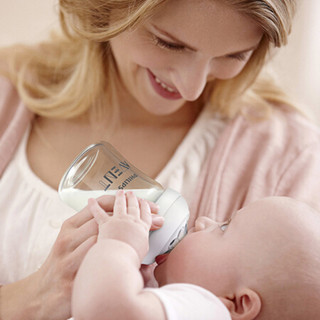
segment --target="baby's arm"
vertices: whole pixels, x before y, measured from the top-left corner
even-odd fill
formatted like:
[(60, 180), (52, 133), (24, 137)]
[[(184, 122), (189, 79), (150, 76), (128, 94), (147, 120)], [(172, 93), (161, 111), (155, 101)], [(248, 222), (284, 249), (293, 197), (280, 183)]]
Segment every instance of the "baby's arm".
[(98, 241), (90, 250), (82, 262), (76, 277), (73, 290), (72, 305), (72, 311), (75, 319), (96, 319), (166, 319), (164, 310), (160, 301), (153, 293), (143, 290), (143, 280), (139, 271), (141, 262), (148, 250), (148, 237), (152, 219), (149, 204), (142, 199), (139, 203), (137, 199), (130, 191), (126, 196), (123, 192), (119, 192), (116, 197), (113, 215), (109, 216), (92, 198), (89, 202), (89, 207), (99, 225)]

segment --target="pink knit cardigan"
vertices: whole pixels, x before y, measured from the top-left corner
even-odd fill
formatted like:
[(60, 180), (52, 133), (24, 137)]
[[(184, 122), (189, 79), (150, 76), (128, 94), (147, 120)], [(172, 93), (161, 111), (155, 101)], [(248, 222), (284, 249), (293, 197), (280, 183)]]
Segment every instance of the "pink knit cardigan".
[[(190, 209), (191, 215), (189, 226), (193, 226), (197, 216), (207, 216), (218, 221), (225, 221), (236, 210), (248, 203), (262, 197), (271, 196), (288, 196), (305, 201), (320, 211), (320, 129), (309, 122), (298, 113), (277, 108), (270, 119), (261, 122), (253, 123), (240, 116), (229, 122), (226, 128), (217, 141), (215, 146), (207, 156), (206, 164), (202, 169), (197, 185)], [(11, 84), (5, 79), (0, 77), (0, 177), (13, 156), (17, 146), (31, 120), (35, 117), (24, 105)]]

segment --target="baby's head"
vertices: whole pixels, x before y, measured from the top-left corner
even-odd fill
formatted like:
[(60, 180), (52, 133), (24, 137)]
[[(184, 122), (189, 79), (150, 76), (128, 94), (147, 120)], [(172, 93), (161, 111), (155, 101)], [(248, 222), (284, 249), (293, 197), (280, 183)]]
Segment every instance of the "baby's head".
[(160, 285), (179, 282), (187, 282), (202, 286), (219, 296), (228, 308), (233, 319), (319, 319), (320, 307), (318, 301), (320, 294), (320, 214), (302, 202), (283, 197), (271, 197), (257, 201), (234, 213), (229, 224), (219, 225), (204, 217), (199, 219), (196, 225), (195, 232), (189, 233), (170, 254), (166, 260), (156, 268), (155, 274)]

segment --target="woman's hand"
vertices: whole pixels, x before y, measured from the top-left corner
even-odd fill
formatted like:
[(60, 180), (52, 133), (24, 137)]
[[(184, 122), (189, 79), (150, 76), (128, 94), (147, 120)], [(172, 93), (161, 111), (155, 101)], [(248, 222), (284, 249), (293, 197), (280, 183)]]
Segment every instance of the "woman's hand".
[[(74, 279), (77, 271), (85, 255), (96, 241), (98, 232), (98, 227), (88, 207), (85, 208), (64, 222), (57, 238), (49, 255), (39, 270), (28, 277), (18, 282), (2, 287), (2, 310), (1, 319), (5, 320), (9, 319), (56, 320), (64, 320), (71, 317), (71, 293)], [(114, 202), (114, 196), (106, 196), (98, 200), (102, 207), (107, 210), (112, 210)]]
[[(87, 206), (85, 208), (64, 222), (54, 245), (46, 260), (39, 270), (23, 280), (3, 286), (0, 290), (1, 310), (0, 316), (1, 320), (17, 319), (32, 320), (64, 320), (71, 317), (71, 293), (74, 279), (80, 265), (84, 257), (88, 251), (97, 240), (98, 230), (98, 226)], [(102, 209), (108, 212), (112, 212), (115, 196), (105, 196), (98, 198), (97, 200)], [(157, 206), (151, 203), (150, 204), (153, 213), (157, 213)], [(161, 218), (160, 225), (155, 224), (152, 229), (158, 229), (161, 225)]]
[[(17, 319), (32, 320), (64, 320), (71, 317), (71, 293), (74, 279), (80, 265), (84, 257), (88, 251), (97, 240), (98, 232), (98, 226), (89, 209), (85, 208), (64, 222), (57, 238), (49, 255), (40, 269), (23, 280), (3, 286), (0, 290), (1, 310), (0, 316), (1, 320)], [(107, 212), (112, 212), (114, 204), (115, 196), (106, 196), (99, 197), (97, 200), (102, 209)], [(161, 218), (157, 225), (156, 219), (152, 227), (153, 229), (157, 229), (162, 225)], [(158, 209), (154, 203), (149, 203), (153, 213), (156, 213)]]
[[(64, 222), (57, 238), (49, 255), (39, 270), (23, 280), (7, 285), (2, 288), (2, 301), (1, 305), (2, 309), (1, 319), (5, 320), (9, 319), (56, 320), (68, 319), (71, 315), (70, 300), (71, 302), (71, 291), (75, 275), (83, 258), (87, 252), (96, 241), (98, 232), (97, 225), (87, 207), (85, 208)], [(110, 207), (113, 205), (113, 197), (104, 200), (104, 205)]]

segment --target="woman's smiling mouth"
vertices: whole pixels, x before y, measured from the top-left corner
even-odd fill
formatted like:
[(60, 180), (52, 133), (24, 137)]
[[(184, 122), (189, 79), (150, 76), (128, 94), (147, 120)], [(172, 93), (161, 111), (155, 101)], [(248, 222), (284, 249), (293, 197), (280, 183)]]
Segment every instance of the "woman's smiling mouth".
[(148, 69), (147, 68), (148, 75), (151, 83), (155, 91), (162, 97), (166, 99), (173, 100), (181, 99), (182, 97), (180, 93), (174, 88), (168, 85), (162, 81), (157, 77)]

